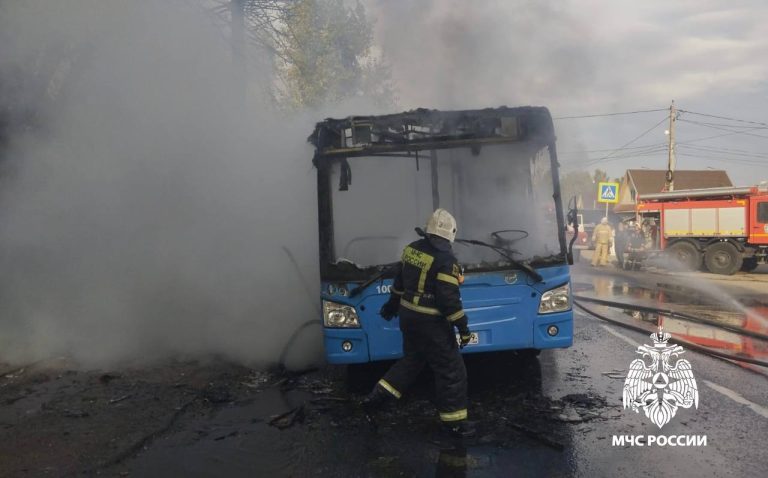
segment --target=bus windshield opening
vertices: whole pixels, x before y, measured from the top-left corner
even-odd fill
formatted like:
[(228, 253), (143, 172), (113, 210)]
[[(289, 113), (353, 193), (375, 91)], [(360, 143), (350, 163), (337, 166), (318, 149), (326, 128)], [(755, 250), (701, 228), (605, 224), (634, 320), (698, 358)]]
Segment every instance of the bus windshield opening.
[[(458, 224), (457, 238), (479, 241), (503, 248), (513, 259), (533, 264), (563, 263), (565, 259), (558, 237), (559, 232), (553, 195), (552, 165), (548, 149), (537, 144), (521, 143), (458, 148), (397, 155), (348, 158), (347, 162), (336, 161), (331, 168), (334, 251), (335, 263), (346, 262), (366, 267), (397, 262), (404, 246), (417, 238), (414, 227), (425, 227), (426, 220), (436, 207), (447, 209), (456, 217)], [(467, 270), (490, 270), (508, 268), (513, 264), (495, 249), (456, 241), (453, 248), (458, 259)], [(347, 183), (345, 188), (336, 187), (340, 182)]]

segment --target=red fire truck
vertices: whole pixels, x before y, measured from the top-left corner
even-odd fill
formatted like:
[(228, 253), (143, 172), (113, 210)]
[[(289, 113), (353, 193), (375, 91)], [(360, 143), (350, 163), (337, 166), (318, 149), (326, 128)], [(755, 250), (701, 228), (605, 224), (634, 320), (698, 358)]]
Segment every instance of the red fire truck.
[(658, 232), (654, 238), (654, 248), (665, 252), (683, 267), (690, 270), (700, 269), (703, 263), (711, 273), (730, 275), (740, 270), (752, 271), (761, 263), (768, 263), (768, 185), (750, 187), (730, 187), (682, 190), (644, 195), (638, 198), (636, 210), (639, 219), (647, 224), (652, 222), (658, 225)]

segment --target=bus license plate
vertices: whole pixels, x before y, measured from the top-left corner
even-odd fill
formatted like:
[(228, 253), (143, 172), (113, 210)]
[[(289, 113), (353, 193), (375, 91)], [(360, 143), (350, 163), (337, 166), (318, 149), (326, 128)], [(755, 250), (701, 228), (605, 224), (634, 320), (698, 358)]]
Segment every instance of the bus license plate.
[[(470, 335), (470, 340), (468, 344), (469, 345), (475, 345), (479, 343), (479, 341), (477, 333), (472, 332)], [(461, 344), (460, 343), (460, 338), (459, 334), (456, 335), (457, 343)]]

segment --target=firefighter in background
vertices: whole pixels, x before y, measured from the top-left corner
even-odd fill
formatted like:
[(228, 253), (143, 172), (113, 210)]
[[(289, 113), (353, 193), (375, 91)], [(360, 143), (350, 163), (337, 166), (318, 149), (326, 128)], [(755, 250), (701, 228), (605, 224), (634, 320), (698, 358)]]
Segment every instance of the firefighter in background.
[(474, 430), (467, 420), (467, 375), (454, 330), (458, 330), (461, 348), (472, 340), (467, 317), (463, 310), (459, 287), (464, 278), (451, 247), (456, 235), (456, 221), (448, 211), (438, 208), (428, 220), (425, 237), (410, 244), (404, 249), (389, 301), (381, 308), (380, 315), (387, 321), (399, 315), (402, 335), (404, 356), (392, 366), (362, 403), (366, 415), (373, 424), (373, 413), (386, 403), (400, 398), (428, 363), (435, 376), (436, 403), (441, 421), (446, 431), (455, 436), (462, 437), (473, 435)]
[(658, 227), (656, 223), (655, 219), (651, 218), (645, 221), (647, 234), (648, 238), (647, 242), (647, 246), (652, 249), (658, 249)]
[(625, 269), (634, 270), (639, 270), (642, 260), (644, 257), (645, 243), (646, 241), (640, 224), (633, 221), (629, 223), (628, 234), (628, 250), (627, 259), (625, 263)]
[(615, 253), (617, 260), (617, 268), (624, 269), (625, 264), (624, 257), (624, 252), (626, 251), (627, 245), (629, 240), (628, 233), (625, 226), (623, 222), (619, 222), (615, 235), (615, 239), (614, 243), (615, 247)]
[(611, 227), (608, 223), (608, 219), (603, 217), (600, 224), (593, 229), (592, 240), (596, 244), (594, 255), (591, 263), (592, 266), (601, 265), (608, 265), (608, 261), (609, 251), (612, 244), (612, 239), (613, 231)]

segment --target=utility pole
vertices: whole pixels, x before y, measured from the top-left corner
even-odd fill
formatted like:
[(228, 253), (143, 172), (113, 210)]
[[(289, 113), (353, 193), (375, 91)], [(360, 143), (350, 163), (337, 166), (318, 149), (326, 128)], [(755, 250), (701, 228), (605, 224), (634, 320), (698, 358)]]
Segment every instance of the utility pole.
[(674, 191), (674, 185), (675, 155), (675, 126), (677, 114), (673, 99), (670, 108), (668, 137), (668, 169), (666, 175), (666, 191)]

